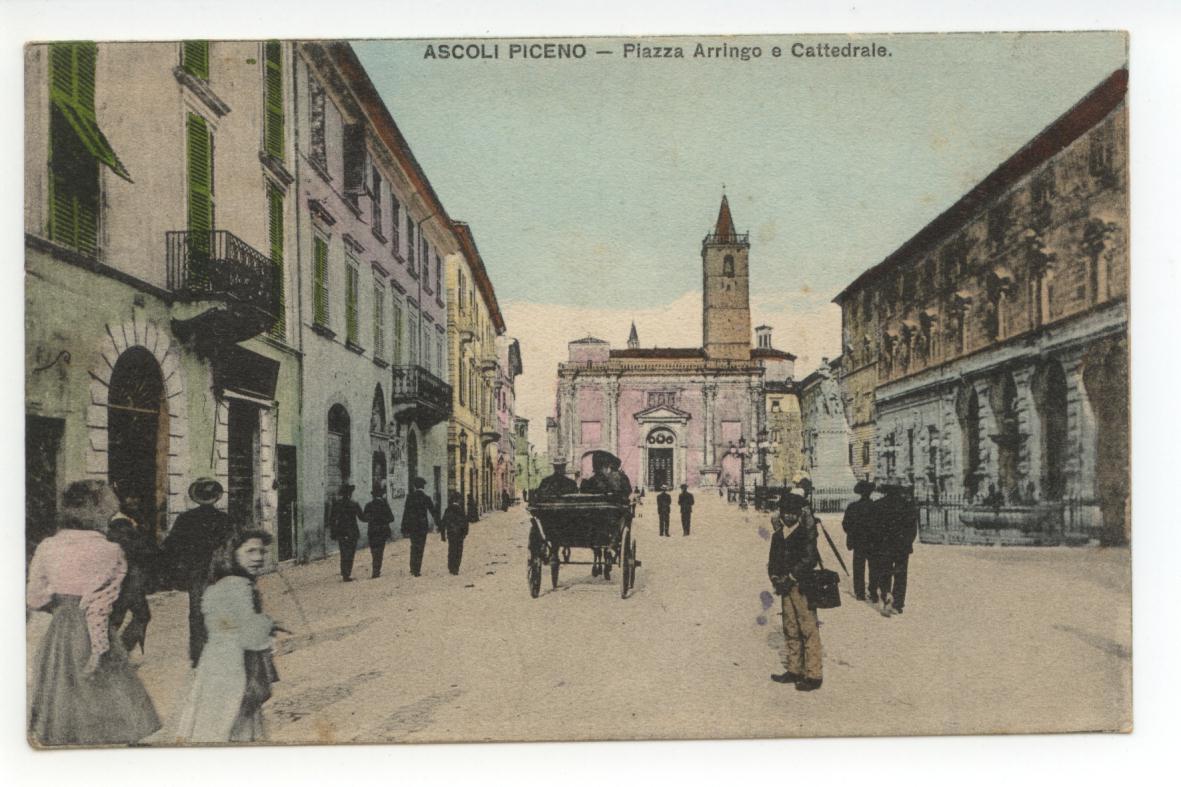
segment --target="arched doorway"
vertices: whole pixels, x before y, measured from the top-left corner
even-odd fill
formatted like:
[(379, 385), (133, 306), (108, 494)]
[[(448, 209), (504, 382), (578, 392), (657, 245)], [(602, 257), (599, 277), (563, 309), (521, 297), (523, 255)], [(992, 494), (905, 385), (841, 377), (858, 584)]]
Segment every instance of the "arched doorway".
[(1006, 501), (1012, 502), (1020, 496), (1018, 465), (1021, 446), (1027, 436), (1020, 433), (1016, 384), (1011, 374), (1004, 374), (1001, 383), (999, 407), (996, 408), (998, 432), (990, 438), (997, 444), (997, 458), (998, 490), (1003, 494)]
[(1040, 500), (1055, 501), (1062, 499), (1065, 489), (1067, 450), (1067, 383), (1062, 365), (1055, 361), (1048, 361), (1039, 371), (1034, 387), (1035, 396), (1041, 427), (1041, 483)]
[(149, 351), (141, 347), (133, 347), (121, 354), (112, 371), (108, 396), (108, 479), (120, 495), (138, 497), (143, 524), (154, 530), (158, 528), (160, 514), (166, 510), (168, 439), (167, 403), (160, 366)]
[(674, 466), (676, 438), (673, 431), (665, 427), (659, 427), (650, 431), (645, 440), (646, 462), (647, 471), (645, 483), (648, 488), (659, 489), (666, 486), (671, 489), (675, 483)]
[[(1130, 489), (1129, 466), (1129, 450), (1130, 410), (1128, 379), (1128, 360), (1126, 346), (1122, 341), (1093, 354), (1086, 364), (1083, 380), (1088, 400), (1095, 418), (1095, 496), (1103, 518), (1102, 543), (1112, 545), (1125, 543), (1128, 538), (1127, 508)], [(1078, 450), (1091, 450), (1087, 445)]]
[(965, 496), (969, 499), (975, 498), (979, 492), (982, 478), (981, 461), (981, 435), (979, 398), (974, 386), (968, 385), (961, 389), (957, 408), (959, 417), (963, 451), (962, 461), (963, 473), (962, 483)]
[(371, 487), (376, 488), (387, 480), (388, 468), (387, 455), (389, 438), (383, 392), (379, 383), (375, 388), (371, 412), (370, 429), (372, 453), (371, 468)]
[(414, 480), (418, 475), (418, 450), (417, 437), (414, 431), (410, 429), (407, 435), (406, 451), (407, 459), (407, 484), (406, 488), (408, 493), (414, 489)]
[(335, 404), (329, 409), (327, 427), (325, 476), (326, 494), (328, 499), (337, 493), (342, 483), (351, 478), (351, 421), (348, 413), (343, 405)]

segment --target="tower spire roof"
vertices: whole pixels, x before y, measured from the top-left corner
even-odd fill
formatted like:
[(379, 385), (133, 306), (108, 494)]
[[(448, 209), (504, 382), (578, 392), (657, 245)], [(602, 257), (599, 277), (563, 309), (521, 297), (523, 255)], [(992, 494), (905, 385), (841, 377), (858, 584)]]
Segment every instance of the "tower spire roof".
[(632, 321), (629, 336), (627, 342), (628, 349), (635, 349), (639, 348), (639, 342), (637, 330), (634, 321)]
[(723, 193), (719, 212), (714, 234), (721, 238), (725, 238), (732, 237), (735, 233), (734, 226), (728, 202), (727, 196)]

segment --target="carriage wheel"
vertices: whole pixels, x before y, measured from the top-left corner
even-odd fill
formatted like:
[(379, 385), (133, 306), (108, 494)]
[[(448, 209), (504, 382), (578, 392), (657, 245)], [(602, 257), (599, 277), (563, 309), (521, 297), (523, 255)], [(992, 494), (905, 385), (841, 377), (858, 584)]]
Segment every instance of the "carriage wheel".
[(551, 560), (551, 574), (552, 588), (556, 589), (558, 586), (560, 562), (557, 550), (555, 548)]

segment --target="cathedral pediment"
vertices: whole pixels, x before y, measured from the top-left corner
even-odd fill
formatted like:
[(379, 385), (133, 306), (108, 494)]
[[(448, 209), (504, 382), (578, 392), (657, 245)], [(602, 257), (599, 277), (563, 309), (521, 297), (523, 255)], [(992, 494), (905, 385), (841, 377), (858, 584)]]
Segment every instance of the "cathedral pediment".
[(691, 417), (690, 413), (664, 405), (659, 405), (633, 414), (634, 418), (641, 423), (674, 423), (685, 424)]

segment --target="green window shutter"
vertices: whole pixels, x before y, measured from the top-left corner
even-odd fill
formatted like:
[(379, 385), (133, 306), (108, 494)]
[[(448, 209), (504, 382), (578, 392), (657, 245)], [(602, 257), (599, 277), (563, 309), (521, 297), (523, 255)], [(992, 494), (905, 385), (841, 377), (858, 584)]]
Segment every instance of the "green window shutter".
[(350, 261), (346, 268), (346, 337), (348, 342), (357, 344), (358, 334), (358, 311), (357, 307), (358, 291), (358, 277), (357, 266)]
[(184, 41), (182, 47), (182, 68), (189, 74), (197, 78), (208, 81), (209, 77), (209, 41)]
[(96, 47), (91, 41), (50, 45), (50, 83), (51, 107), (49, 157), (50, 172), (49, 191), (50, 211), (48, 233), (51, 239), (89, 254), (97, 253), (99, 197), (98, 162), (92, 146), (95, 136), (102, 138), (94, 119), (94, 94)]
[(204, 234), (208, 243), (208, 234), (213, 228), (213, 184), (212, 161), (212, 140), (204, 119), (198, 115), (189, 112), (187, 119), (188, 197), (188, 231), (197, 235)]
[(266, 153), (280, 160), (284, 159), (284, 114), (282, 88), (281, 48), (279, 42), (268, 42), (265, 46), (265, 145)]
[(384, 359), (385, 351), (384, 288), (375, 283), (373, 291), (374, 317), (373, 321), (374, 343), (374, 357)]
[(329, 314), (328, 309), (327, 264), (328, 249), (326, 241), (317, 236), (314, 241), (313, 284), (313, 315), (314, 323), (321, 326), (327, 326)]
[(279, 338), (284, 338), (286, 334), (285, 313), (284, 235), (284, 198), (282, 192), (273, 185), (268, 185), (268, 213), (270, 256), (272, 262), (276, 294), (275, 301), (277, 310), (275, 323), (272, 327), (272, 334)]

